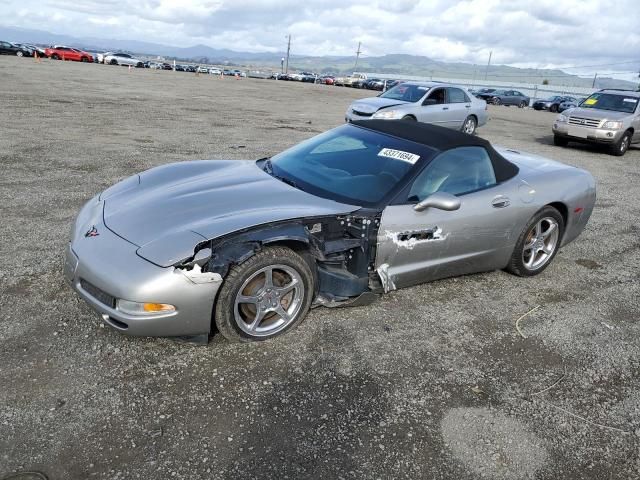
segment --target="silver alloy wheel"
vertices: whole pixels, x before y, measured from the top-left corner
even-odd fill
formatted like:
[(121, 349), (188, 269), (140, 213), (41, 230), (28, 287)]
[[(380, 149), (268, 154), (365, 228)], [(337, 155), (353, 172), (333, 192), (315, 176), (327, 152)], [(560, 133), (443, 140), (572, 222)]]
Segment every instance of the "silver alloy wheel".
[(499, 98), (498, 97), (494, 97), (492, 100), (493, 105), (499, 105), (501, 102)]
[(305, 293), (304, 283), (300, 274), (293, 268), (287, 265), (277, 264), (260, 269), (247, 278), (238, 291), (234, 304), (234, 316), (237, 326), (244, 332), (250, 335), (259, 337), (270, 336), (284, 329), (296, 319), (302, 307)]
[(475, 124), (475, 120), (471, 117), (469, 117), (465, 122), (463, 129), (463, 132), (469, 134), (473, 134), (475, 131), (476, 126)]
[(23, 52), (21, 51), (17, 51), (16, 55), (19, 57), (22, 57), (23, 56)]
[(557, 220), (551, 217), (544, 217), (537, 222), (527, 235), (522, 254), (522, 261), (526, 269), (531, 271), (537, 270), (546, 264), (552, 257), (558, 245), (559, 235), (559, 226)]
[(622, 139), (620, 145), (620, 152), (626, 152), (627, 149), (629, 145), (629, 136), (626, 134), (625, 134)]

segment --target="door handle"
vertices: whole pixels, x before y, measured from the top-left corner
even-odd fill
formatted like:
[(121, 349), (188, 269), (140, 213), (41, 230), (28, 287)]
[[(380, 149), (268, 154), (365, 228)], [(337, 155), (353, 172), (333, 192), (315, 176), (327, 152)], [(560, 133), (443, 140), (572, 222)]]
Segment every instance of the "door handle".
[(510, 205), (510, 201), (507, 197), (501, 196), (494, 198), (491, 203), (494, 208), (504, 208)]
[(469, 109), (470, 107), (471, 109), (471, 105), (465, 105), (465, 108)]
[(447, 110), (450, 108), (446, 107), (443, 107), (442, 110)]

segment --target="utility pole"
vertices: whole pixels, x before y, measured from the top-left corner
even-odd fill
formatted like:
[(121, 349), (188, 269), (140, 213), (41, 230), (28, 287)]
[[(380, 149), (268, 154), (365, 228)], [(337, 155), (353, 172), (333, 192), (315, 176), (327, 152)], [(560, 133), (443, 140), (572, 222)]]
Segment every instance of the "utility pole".
[(288, 36), (287, 34), (288, 41), (287, 52), (286, 56), (285, 73), (288, 73), (288, 67), (290, 54), (291, 42), (291, 34), (289, 34)]
[(359, 57), (362, 52), (361, 51), (361, 41), (360, 43), (359, 41), (358, 46), (356, 53), (356, 58), (354, 68), (354, 72), (357, 68), (358, 62), (359, 61)]
[(598, 73), (596, 72), (594, 76), (592, 84), (592, 88), (595, 88), (595, 85)]
[(492, 56), (492, 51), (490, 51), (488, 62), (485, 71), (485, 75), (484, 79), (487, 80), (488, 71), (490, 64)]

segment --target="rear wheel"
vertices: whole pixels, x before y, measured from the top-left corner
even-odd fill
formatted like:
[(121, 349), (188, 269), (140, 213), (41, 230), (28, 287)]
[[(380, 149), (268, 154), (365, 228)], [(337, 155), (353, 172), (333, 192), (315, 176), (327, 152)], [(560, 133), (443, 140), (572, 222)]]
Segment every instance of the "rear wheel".
[(555, 256), (559, 248), (564, 231), (564, 219), (558, 210), (550, 206), (546, 206), (534, 215), (522, 232), (518, 240), (507, 269), (512, 273), (519, 276), (534, 276), (545, 270)]
[(558, 111), (558, 105), (556, 104), (552, 104), (550, 107), (550, 112), (555, 113), (559, 112)]
[(629, 148), (631, 140), (632, 135), (630, 131), (626, 131), (619, 140), (610, 146), (609, 153), (615, 156), (623, 156)]
[(568, 141), (566, 138), (556, 135), (554, 135), (554, 137), (553, 142), (555, 146), (565, 147), (568, 145)]
[(309, 310), (314, 294), (314, 276), (308, 263), (297, 253), (287, 247), (267, 247), (242, 264), (232, 267), (219, 293), (215, 308), (215, 323), (220, 333), (229, 340), (235, 342), (245, 342), (266, 340), (281, 334), (301, 322)]
[(528, 106), (527, 102), (526, 101), (522, 101), (519, 105), (520, 108), (524, 108)]
[(477, 126), (477, 122), (474, 116), (468, 116), (463, 123), (462, 132), (472, 135), (474, 134)]

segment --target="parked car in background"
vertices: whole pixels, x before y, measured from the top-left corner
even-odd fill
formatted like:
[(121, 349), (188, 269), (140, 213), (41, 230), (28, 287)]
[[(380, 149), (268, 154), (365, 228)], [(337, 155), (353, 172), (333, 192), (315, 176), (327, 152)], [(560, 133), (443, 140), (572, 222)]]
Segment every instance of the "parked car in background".
[(111, 55), (114, 53), (112, 52), (100, 52), (96, 54), (97, 63), (105, 63), (104, 60), (105, 56)]
[(33, 51), (25, 47), (5, 41), (0, 41), (0, 54), (5, 55), (12, 55), (20, 57), (25, 56), (32, 56)]
[(208, 73), (209, 71), (207, 67), (202, 66), (198, 66), (196, 69), (196, 72), (199, 73)]
[(558, 115), (552, 127), (554, 135), (554, 145), (559, 146), (567, 146), (569, 142), (573, 142), (608, 145), (610, 155), (621, 156), (625, 154), (630, 145), (640, 143), (640, 92), (610, 89), (605, 89), (594, 93), (582, 102), (579, 107), (571, 108)]
[(24, 47), (29, 49), (34, 53), (38, 52), (37, 53), (39, 57), (46, 57), (45, 50), (45, 48), (33, 44), (15, 43), (13, 44)]
[(541, 100), (537, 100), (532, 104), (532, 108), (536, 110), (547, 110), (554, 113), (559, 111), (559, 107), (561, 103), (566, 102), (574, 102), (577, 100), (573, 97), (567, 96), (553, 96), (549, 98)]
[(209, 68), (209, 74), (214, 75), (220, 75), (222, 74), (222, 70), (218, 69), (220, 68)]
[(52, 59), (57, 60), (77, 61), (86, 63), (87, 62), (93, 63), (93, 56), (89, 53), (72, 47), (62, 46), (57, 46), (57, 45), (50, 48), (46, 48), (45, 51), (46, 56)]
[(367, 89), (380, 91), (384, 90), (385, 80), (380, 79), (376, 78), (370, 78), (372, 79), (368, 79), (363, 83), (363, 87)]
[(354, 72), (351, 76), (336, 77), (335, 81), (335, 85), (342, 86), (346, 86), (351, 87), (354, 82), (358, 82), (365, 81), (368, 77), (364, 74)]
[(558, 109), (557, 112), (562, 112), (570, 108), (574, 108), (580, 105), (585, 99), (586, 98), (576, 98), (572, 100), (566, 100), (562, 102), (558, 105)]
[(476, 97), (484, 100), (488, 103), (495, 105), (505, 105), (509, 106), (514, 105), (523, 108), (529, 106), (530, 102), (530, 98), (518, 91), (514, 90), (493, 90), (495, 91), (478, 93)]
[(300, 81), (302, 82), (311, 83), (315, 83), (317, 76), (316, 74), (309, 72), (301, 72), (300, 75)]
[(329, 85), (334, 85), (335, 79), (335, 77), (331, 75), (326, 75), (319, 78), (319, 83)]
[(472, 96), (462, 87), (433, 82), (405, 82), (390, 89), (376, 97), (362, 99), (354, 101), (347, 110), (345, 118), (347, 122), (372, 119), (395, 120), (403, 119), (433, 124), (448, 128), (457, 129), (469, 134), (475, 133), (476, 128), (485, 124), (488, 118), (486, 102)]
[(161, 64), (162, 70), (173, 70), (173, 66), (170, 64), (165, 62)]
[(144, 68), (144, 62), (138, 59), (127, 53), (117, 52), (119, 53), (113, 53), (107, 54), (103, 57), (103, 61), (105, 64), (116, 65), (132, 66), (140, 68)]

